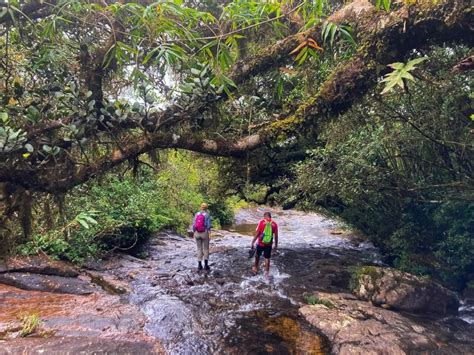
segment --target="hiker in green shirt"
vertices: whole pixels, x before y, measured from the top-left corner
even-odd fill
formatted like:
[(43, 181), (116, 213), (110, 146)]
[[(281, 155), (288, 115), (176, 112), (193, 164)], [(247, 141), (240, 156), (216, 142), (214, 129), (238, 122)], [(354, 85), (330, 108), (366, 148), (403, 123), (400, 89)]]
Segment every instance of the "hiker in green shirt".
[(260, 256), (263, 254), (265, 261), (265, 276), (268, 277), (269, 275), (270, 261), (272, 249), (273, 242), (274, 240), (275, 244), (274, 250), (276, 251), (278, 246), (278, 225), (272, 219), (270, 212), (265, 212), (263, 218), (259, 223), (256, 230), (255, 235), (253, 239), (251, 244), (251, 248), (253, 249), (256, 241), (258, 240), (255, 258), (255, 262), (252, 270), (256, 273), (258, 273)]

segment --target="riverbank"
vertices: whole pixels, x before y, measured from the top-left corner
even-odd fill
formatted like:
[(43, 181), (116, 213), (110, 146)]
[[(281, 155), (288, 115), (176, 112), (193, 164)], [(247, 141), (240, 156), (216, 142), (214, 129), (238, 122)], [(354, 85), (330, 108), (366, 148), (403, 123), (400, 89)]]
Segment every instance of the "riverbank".
[[(466, 353), (474, 348), (470, 336), (474, 328), (458, 317), (441, 318), (404, 314), (377, 307), (368, 302), (358, 300), (350, 294), (349, 284), (354, 268), (361, 265), (380, 264), (380, 256), (373, 246), (347, 234), (339, 235), (334, 222), (316, 214), (293, 211), (273, 210), (274, 216), (280, 227), (280, 252), (273, 258), (270, 280), (250, 272), (251, 261), (247, 257), (251, 231), (263, 211), (254, 208), (241, 210), (237, 215), (236, 225), (228, 231), (216, 231), (211, 242), (211, 273), (196, 272), (195, 247), (193, 240), (169, 233), (162, 233), (151, 239), (140, 254), (147, 257), (143, 259), (123, 254), (117, 254), (105, 261), (89, 265), (76, 276), (64, 276), (64, 285), (79, 284), (76, 288), (57, 287), (51, 282), (41, 284), (50, 287), (49, 292), (28, 291), (9, 286), (0, 286), (0, 326), (4, 353), (18, 353), (22, 349), (68, 351), (72, 353), (100, 351), (116, 352), (119, 345), (136, 353), (253, 353), (257, 352), (282, 353), (359, 353), (376, 352), (388, 349), (394, 352), (409, 352)], [(24, 325), (18, 317), (21, 312), (38, 314), (41, 324), (29, 337), (21, 338), (19, 333)], [(65, 294), (63, 290), (84, 290), (84, 295)], [(24, 269), (14, 272), (27, 274)]]

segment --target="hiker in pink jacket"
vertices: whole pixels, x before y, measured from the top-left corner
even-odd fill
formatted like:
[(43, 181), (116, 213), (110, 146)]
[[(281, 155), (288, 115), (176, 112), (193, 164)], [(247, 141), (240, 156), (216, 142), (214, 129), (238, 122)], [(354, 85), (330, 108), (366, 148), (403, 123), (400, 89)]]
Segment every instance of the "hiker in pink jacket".
[(208, 205), (205, 203), (201, 203), (200, 207), (200, 211), (195, 214), (192, 227), (197, 246), (198, 270), (203, 270), (202, 260), (204, 256), (204, 269), (208, 271), (211, 269), (208, 264), (209, 254), (209, 246), (210, 232), (212, 227), (212, 223), (211, 218), (208, 212), (207, 213)]

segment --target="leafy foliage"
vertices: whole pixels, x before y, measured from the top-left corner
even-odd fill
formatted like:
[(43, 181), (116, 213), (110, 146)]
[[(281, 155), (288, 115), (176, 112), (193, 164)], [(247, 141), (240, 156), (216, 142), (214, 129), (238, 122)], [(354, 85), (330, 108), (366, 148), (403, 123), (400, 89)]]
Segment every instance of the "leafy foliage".
[(21, 321), (21, 325), (20, 336), (25, 337), (32, 334), (36, 332), (41, 325), (41, 321), (40, 317), (38, 313), (30, 312), (32, 313), (24, 312), (23, 312), (18, 315), (18, 319)]
[(392, 1), (390, 0), (376, 0), (375, 3), (377, 9), (383, 8), (385, 11), (389, 12), (391, 8), (392, 4)]
[(313, 57), (318, 58), (318, 55), (316, 50), (323, 51), (323, 47), (322, 49), (313, 38), (308, 38), (297, 46), (294, 50), (290, 52), (290, 56), (292, 54), (296, 54), (295, 60), (298, 64), (299, 65), (303, 64), (308, 57), (309, 56)]
[(331, 301), (319, 298), (314, 295), (309, 294), (305, 294), (304, 296), (306, 300), (307, 304), (312, 305), (316, 305), (318, 304), (323, 305), (328, 308), (331, 309), (332, 309), (335, 307), (333, 303)]
[[(472, 122), (468, 114), (472, 109), (469, 97), (470, 77), (462, 75), (452, 76), (451, 66), (466, 55), (466, 47), (451, 48), (434, 48), (428, 54), (437, 65), (436, 75), (431, 66), (419, 67), (422, 80), (413, 81), (408, 92), (398, 96), (388, 95), (382, 97), (375, 92), (337, 121), (326, 125), (321, 136), (322, 145), (310, 151), (310, 157), (295, 167), (296, 180), (288, 182), (289, 189), (284, 191), (285, 201), (298, 200), (301, 207), (310, 208), (321, 206), (344, 219), (370, 236), (389, 256), (388, 260), (404, 270), (420, 274), (427, 274), (459, 288), (474, 276), (473, 234), (473, 184), (472, 156), (474, 148), (467, 137), (472, 136)], [(410, 71), (421, 59), (408, 65)], [(403, 63), (398, 68), (407, 68)], [(425, 80), (433, 84), (427, 85)]]
[(389, 64), (388, 66), (395, 70), (385, 75), (384, 79), (381, 81), (386, 83), (386, 84), (381, 94), (387, 93), (393, 90), (395, 86), (399, 86), (403, 90), (406, 86), (405, 84), (406, 80), (414, 81), (414, 77), (410, 72), (416, 68), (416, 65), (421, 63), (428, 58), (421, 57), (409, 61), (405, 64), (400, 62)]
[[(245, 130), (242, 125), (230, 115), (219, 116), (218, 100), (223, 97), (230, 97), (236, 86), (231, 76), (232, 68), (236, 61), (299, 29), (290, 28), (288, 19), (290, 15), (307, 20), (323, 14), (323, 2), (299, 3), (292, 1), (229, 1), (224, 3), (174, 0), (153, 2), (102, 2), (73, 0), (44, 2), (34, 0), (27, 2), (10, 1), (0, 6), (0, 51), (3, 55), (0, 70), (0, 129), (1, 213), (1, 238), (28, 239), (30, 235), (29, 221), (35, 220), (34, 210), (46, 200), (54, 206), (73, 188), (121, 164), (126, 164), (145, 152), (144, 146), (151, 144), (166, 148), (184, 135), (197, 139), (240, 137)], [(87, 241), (102, 225), (114, 232), (120, 223), (128, 225), (130, 221), (120, 221), (109, 226), (101, 221), (109, 211), (99, 211), (98, 215), (83, 215), (98, 210), (86, 203), (84, 210), (68, 210), (64, 220), (53, 219), (49, 224), (65, 231), (49, 238), (42, 230), (35, 238), (42, 247), (62, 254), (73, 241), (64, 239), (63, 234), (74, 234), (80, 229)], [(153, 218), (150, 222), (136, 214), (145, 229), (163, 228), (167, 221)], [(91, 255), (95, 252), (96, 243), (90, 243)], [(280, 86), (280, 98), (286, 88)], [(222, 218), (230, 219), (228, 210)], [(85, 255), (90, 252), (85, 250), (76, 254)], [(167, 144), (162, 135), (170, 137)], [(137, 148), (139, 153), (129, 153)]]
[[(232, 1), (219, 8), (205, 2), (195, 6), (191, 3), (180, 0), (153, 2), (116, 2), (102, 3), (72, 0), (44, 4), (41, 12), (24, 13), (25, 4), (11, 2), (0, 22), (3, 34), (0, 40), (0, 51), (5, 54), (5, 65), (1, 66), (0, 95), (0, 168), (11, 170), (27, 170), (38, 172), (48, 180), (67, 180), (80, 167), (108, 156), (116, 149), (149, 133), (159, 131), (168, 132), (171, 125), (177, 133), (192, 131), (196, 124), (186, 114), (218, 99), (223, 92), (229, 96), (236, 85), (227, 73), (245, 50), (241, 47), (248, 37), (258, 33), (258, 40), (273, 37), (272, 27), (283, 35), (289, 32), (284, 20), (288, 12), (311, 18), (314, 8), (295, 4), (291, 1)], [(171, 104), (176, 104), (177, 109), (164, 122), (156, 116)], [(4, 22), (10, 24), (3, 30)]]
[(330, 22), (325, 22), (322, 29), (321, 36), (324, 44), (329, 43), (330, 47), (333, 48), (336, 41), (339, 39), (349, 44), (351, 46), (355, 48), (356, 44), (352, 27), (348, 25), (340, 25)]
[(35, 235), (31, 241), (19, 248), (20, 253), (27, 254), (45, 253), (51, 256), (76, 262), (82, 262), (92, 257), (98, 257), (111, 250), (128, 250), (141, 243), (154, 233), (160, 230), (166, 229), (178, 231), (184, 234), (191, 222), (193, 214), (202, 201), (208, 201), (215, 228), (222, 224), (231, 224), (233, 217), (233, 205), (236, 201), (230, 204), (222, 197), (216, 176), (217, 171), (211, 161), (184, 153), (171, 152), (167, 155), (162, 156), (161, 173), (155, 176), (151, 169), (144, 170), (136, 177), (127, 173), (123, 178), (111, 176), (102, 181), (79, 187), (68, 196), (65, 214), (73, 216), (71, 220), (55, 228), (42, 231), (42, 225), (37, 226)]

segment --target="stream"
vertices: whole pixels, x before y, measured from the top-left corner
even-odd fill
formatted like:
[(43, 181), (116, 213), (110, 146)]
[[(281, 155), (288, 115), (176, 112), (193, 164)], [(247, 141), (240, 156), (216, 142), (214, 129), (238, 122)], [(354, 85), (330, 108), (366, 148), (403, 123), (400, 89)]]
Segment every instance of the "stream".
[[(304, 301), (305, 292), (319, 289), (337, 292), (346, 288), (350, 275), (350, 268), (359, 263), (378, 262), (379, 256), (371, 244), (357, 242), (350, 238), (333, 234), (334, 223), (318, 215), (292, 211), (273, 211), (273, 218), (280, 225), (279, 253), (273, 257), (269, 280), (261, 273), (255, 276), (250, 270), (252, 260), (247, 257), (252, 235), (263, 211), (255, 208), (241, 210), (237, 215), (235, 226), (230, 226), (227, 232), (215, 233), (211, 243), (210, 272), (196, 272), (195, 241), (174, 236), (162, 236), (146, 249), (153, 264), (151, 271), (138, 273), (133, 283), (132, 302), (139, 306), (148, 318), (146, 329), (149, 334), (161, 340), (167, 352), (185, 354), (234, 353), (305, 353), (320, 354), (330, 352), (329, 342), (298, 313), (298, 308)], [(130, 273), (129, 265), (124, 265)]]
[[(361, 265), (382, 265), (381, 258), (376, 248), (350, 232), (339, 230), (335, 222), (318, 214), (289, 210), (271, 209), (273, 218), (279, 225), (279, 250), (272, 258), (269, 278), (251, 272), (252, 259), (248, 257), (252, 235), (264, 212), (262, 208), (239, 209), (234, 225), (213, 233), (211, 240), (210, 271), (197, 271), (195, 240), (171, 233), (160, 233), (131, 255), (117, 254), (104, 261), (89, 265), (78, 277), (63, 278), (64, 286), (76, 285), (86, 287), (87, 293), (74, 295), (55, 291), (47, 292), (0, 285), (0, 354), (67, 352), (72, 353), (101, 353), (236, 354), (281, 354), (376, 353), (416, 353), (457, 354), (474, 353), (474, 298), (462, 299), (459, 315), (441, 319), (403, 314), (373, 306), (350, 295), (348, 287), (353, 269)], [(41, 333), (24, 338), (17, 335), (21, 328), (17, 316), (22, 312), (37, 312), (41, 318)], [(302, 307), (307, 304), (307, 296), (319, 292), (335, 299), (337, 309)], [(339, 320), (350, 321), (351, 331), (342, 338), (328, 335)], [(15, 283), (22, 278), (46, 278), (48, 286), (52, 279), (45, 275), (11, 273)], [(389, 342), (394, 347), (389, 350), (384, 349)]]

